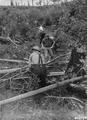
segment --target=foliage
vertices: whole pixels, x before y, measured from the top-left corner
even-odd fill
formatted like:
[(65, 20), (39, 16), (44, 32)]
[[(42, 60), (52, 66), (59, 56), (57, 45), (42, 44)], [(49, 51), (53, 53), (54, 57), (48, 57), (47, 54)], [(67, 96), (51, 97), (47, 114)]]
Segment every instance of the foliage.
[[(38, 30), (37, 27), (42, 23), (47, 30), (47, 27), (51, 27), (50, 28), (49, 32), (51, 32), (54, 24), (56, 26), (54, 29), (53, 34), (55, 35), (56, 47), (58, 49), (68, 49), (70, 44), (71, 44), (76, 41), (80, 41), (83, 44), (87, 44), (86, 40), (87, 36), (87, 18), (86, 20), (87, 12), (86, 14), (87, 6), (86, 1), (80, 0), (75, 0), (77, 1), (62, 3), (61, 5), (57, 5), (38, 7), (31, 7), (29, 8), (25, 7), (25, 9), (22, 7), (7, 7), (1, 8), (0, 15), (0, 24), (1, 26), (6, 28), (6, 34), (10, 36), (12, 39), (14, 38), (22, 44), (24, 45), (25, 41), (27, 41), (29, 42), (28, 47), (30, 47), (34, 44), (38, 44), (37, 38), (36, 38)], [(36, 26), (35, 21), (38, 21), (38, 25), (37, 24)]]
[[(87, 1), (86, 0), (82, 1), (84, 0), (76, 0), (74, 1), (68, 2), (55, 5), (39, 7), (1, 7), (0, 10), (0, 27), (5, 28), (5, 35), (7, 36), (9, 35), (15, 42), (19, 42), (19, 44), (16, 49), (16, 47), (13, 44), (5, 46), (3, 45), (1, 45), (0, 57), (6, 58), (5, 57), (11, 58), (22, 59), (23, 59), (28, 56), (32, 46), (39, 43), (39, 41), (37, 38), (37, 34), (39, 31), (38, 29), (39, 25), (43, 25), (45, 28), (47, 33), (54, 35), (55, 45), (53, 49), (54, 49), (56, 55), (59, 55), (59, 51), (61, 48), (63, 52), (66, 52), (70, 50), (70, 45), (76, 42), (80, 42), (82, 44), (87, 45), (87, 40), (86, 42), (87, 36), (87, 3), (86, 5)], [(36, 23), (35, 21), (37, 21), (37, 25)]]

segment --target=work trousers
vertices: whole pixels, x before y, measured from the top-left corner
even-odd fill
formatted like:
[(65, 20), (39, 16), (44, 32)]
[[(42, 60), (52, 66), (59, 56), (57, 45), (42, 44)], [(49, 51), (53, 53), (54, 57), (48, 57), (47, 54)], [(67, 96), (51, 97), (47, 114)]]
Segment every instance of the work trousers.
[(34, 64), (34, 65), (31, 66), (31, 70), (39, 79), (39, 85), (40, 89), (41, 87), (45, 87), (46, 85), (46, 78), (47, 74), (45, 65), (42, 65), (42, 66)]

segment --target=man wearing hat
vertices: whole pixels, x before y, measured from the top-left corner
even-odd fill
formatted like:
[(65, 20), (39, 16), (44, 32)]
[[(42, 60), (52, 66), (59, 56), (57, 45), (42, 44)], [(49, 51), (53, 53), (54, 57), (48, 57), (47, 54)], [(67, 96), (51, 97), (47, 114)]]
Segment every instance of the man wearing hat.
[[(44, 54), (45, 56), (46, 62), (51, 60), (53, 57), (53, 53), (52, 49), (54, 44), (54, 37), (51, 36), (47, 34), (43, 40), (41, 44), (42, 49), (44, 50)], [(49, 41), (50, 41), (50, 42), (49, 43)], [(44, 45), (45, 44), (47, 45)]]
[(40, 49), (38, 46), (34, 46), (32, 49), (32, 52), (29, 58), (29, 66), (31, 71), (36, 75), (38, 75), (36, 76), (40, 79), (39, 86), (39, 87), (43, 87), (46, 86), (46, 68), (44, 62), (45, 64), (45, 60), (43, 55), (41, 54)]

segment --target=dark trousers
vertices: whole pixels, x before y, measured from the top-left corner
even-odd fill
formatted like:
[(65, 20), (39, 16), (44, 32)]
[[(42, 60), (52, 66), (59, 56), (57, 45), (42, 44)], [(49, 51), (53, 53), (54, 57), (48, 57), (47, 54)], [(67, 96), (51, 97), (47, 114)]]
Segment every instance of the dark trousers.
[(31, 70), (39, 79), (39, 87), (42, 88), (40, 87), (45, 87), (46, 85), (46, 75), (47, 77), (46, 67), (45, 66), (33, 65), (31, 66)]
[(38, 74), (38, 76), (39, 80), (40, 78), (39, 87), (45, 87), (46, 85), (46, 75), (47, 74), (42, 73)]

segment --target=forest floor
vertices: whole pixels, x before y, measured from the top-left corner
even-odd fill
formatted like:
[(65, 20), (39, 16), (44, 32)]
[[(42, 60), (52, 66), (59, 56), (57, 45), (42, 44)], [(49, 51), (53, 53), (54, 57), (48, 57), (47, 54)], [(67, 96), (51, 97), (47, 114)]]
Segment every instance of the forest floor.
[(0, 109), (0, 120), (75, 120), (77, 117), (77, 119), (86, 118), (87, 116), (87, 111), (85, 114), (84, 112), (79, 110), (80, 111), (74, 110), (69, 110), (65, 108), (67, 107), (58, 107), (58, 109), (55, 109), (53, 110), (49, 108), (49, 109), (36, 108), (38, 107), (34, 108), (30, 106), (32, 105), (25, 105), (27, 104), (23, 105), (25, 104), (21, 105), (18, 105), (18, 103), (13, 105), (12, 104), (8, 105), (5, 106)]
[[(71, 107), (66, 103), (64, 104), (58, 103), (58, 99), (48, 99), (44, 101), (42, 98), (42, 101), (38, 101), (41, 103), (39, 104), (38, 105), (33, 97), (32, 98), (28, 98), (17, 101), (7, 104), (0, 106), (0, 120), (75, 120), (81, 118), (79, 119), (84, 118), (86, 118), (87, 120), (86, 116), (87, 118), (87, 108), (86, 106), (87, 104), (85, 104), (85, 107), (81, 105), (80, 105), (79, 109), (76, 104)], [(6, 99), (12, 97), (16, 95), (14, 94), (9, 90), (5, 91), (3, 90), (0, 94), (0, 100)], [(69, 101), (68, 102), (69, 104)]]
[[(87, 117), (87, 108), (85, 103), (85, 107), (81, 106), (80, 107), (79, 109), (76, 105), (75, 105), (71, 107), (66, 103), (61, 105), (58, 101), (60, 100), (56, 99), (48, 99), (44, 101), (44, 99), (41, 99), (40, 104), (37, 104), (35, 100), (35, 98), (34, 100), (33, 97), (29, 98), (28, 98), (17, 101), (4, 105), (0, 106), (0, 120), (75, 120), (81, 118)], [(0, 101), (6, 99), (10, 98), (17, 95), (18, 94), (14, 93), (10, 90), (6, 90), (3, 88), (1, 89), (0, 90)], [(0, 63), (0, 68), (9, 66), (7, 63), (3, 64), (4, 63)], [(10, 69), (11, 68), (14, 68), (16, 66), (17, 68), (17, 65), (10, 64)]]

